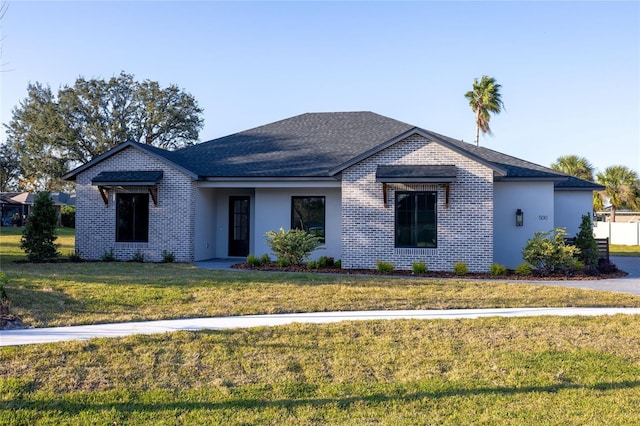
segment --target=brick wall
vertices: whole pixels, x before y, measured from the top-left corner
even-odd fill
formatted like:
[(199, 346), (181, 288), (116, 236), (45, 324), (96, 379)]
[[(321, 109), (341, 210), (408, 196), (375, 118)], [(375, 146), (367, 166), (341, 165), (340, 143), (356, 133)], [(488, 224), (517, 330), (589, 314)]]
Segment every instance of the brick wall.
[[(493, 262), (493, 173), (491, 169), (437, 143), (431, 142), (419, 135), (413, 135), (345, 170), (342, 174), (342, 267), (376, 269), (376, 259), (391, 262), (399, 269), (411, 269), (413, 262), (423, 260), (430, 270), (452, 270), (453, 262), (462, 261), (468, 265), (470, 271), (487, 271)], [(395, 193), (399, 190), (437, 190), (437, 248), (395, 248)], [(457, 165), (457, 179), (450, 185), (449, 206), (445, 207), (445, 190), (443, 184), (388, 184), (387, 207), (384, 207), (382, 183), (375, 183), (375, 173), (378, 165), (451, 165)]]
[[(129, 147), (115, 154), (78, 175), (76, 182), (76, 247), (84, 259), (98, 259), (112, 250), (117, 260), (129, 260), (138, 252), (144, 255), (145, 261), (161, 261), (163, 249), (175, 255), (175, 260), (179, 262), (192, 262), (194, 256), (193, 249), (195, 210), (194, 206), (195, 194), (195, 186), (190, 177), (159, 160), (135, 148)], [(115, 205), (115, 192), (148, 192), (147, 187), (131, 187), (115, 190), (109, 189), (109, 204), (105, 205), (97, 187), (91, 184), (91, 180), (103, 171), (119, 171), (122, 170), (163, 170), (163, 177), (158, 186), (158, 205), (154, 205), (151, 195), (149, 199), (149, 243), (123, 243), (115, 241), (116, 214)]]

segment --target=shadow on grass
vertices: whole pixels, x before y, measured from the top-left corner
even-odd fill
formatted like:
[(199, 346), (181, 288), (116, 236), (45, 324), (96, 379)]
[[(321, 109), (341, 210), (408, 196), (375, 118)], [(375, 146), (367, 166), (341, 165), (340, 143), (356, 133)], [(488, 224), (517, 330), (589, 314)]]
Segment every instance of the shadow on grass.
[[(594, 385), (585, 385), (566, 382), (545, 386), (517, 387), (519, 388), (500, 387), (469, 389), (449, 389), (445, 390), (404, 393), (402, 388), (391, 388), (388, 393), (378, 393), (370, 395), (338, 398), (296, 398), (275, 400), (252, 398), (235, 399), (217, 402), (153, 402), (149, 403), (135, 402), (108, 402), (103, 404), (74, 402), (67, 398), (46, 401), (41, 399), (29, 400), (27, 395), (14, 399), (6, 399), (0, 403), (0, 408), (4, 410), (36, 410), (40, 412), (51, 410), (73, 415), (87, 410), (96, 411), (106, 411), (115, 410), (121, 413), (171, 411), (180, 410), (254, 409), (275, 408), (288, 409), (296, 407), (320, 408), (327, 405), (336, 406), (344, 410), (355, 404), (374, 405), (397, 401), (415, 401), (425, 399), (437, 399), (453, 397), (482, 396), (510, 396), (524, 394), (556, 393), (567, 390), (612, 391), (630, 389), (640, 387), (640, 381), (602, 382)], [(303, 393), (315, 392), (317, 385), (295, 384), (291, 386)]]

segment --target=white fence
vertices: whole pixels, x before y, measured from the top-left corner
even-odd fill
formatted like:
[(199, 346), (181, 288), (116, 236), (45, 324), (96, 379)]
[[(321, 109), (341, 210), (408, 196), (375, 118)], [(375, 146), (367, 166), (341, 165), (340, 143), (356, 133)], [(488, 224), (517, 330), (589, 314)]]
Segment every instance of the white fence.
[(629, 245), (640, 245), (640, 223), (608, 222), (595, 222), (593, 230), (595, 238), (609, 238), (610, 244)]

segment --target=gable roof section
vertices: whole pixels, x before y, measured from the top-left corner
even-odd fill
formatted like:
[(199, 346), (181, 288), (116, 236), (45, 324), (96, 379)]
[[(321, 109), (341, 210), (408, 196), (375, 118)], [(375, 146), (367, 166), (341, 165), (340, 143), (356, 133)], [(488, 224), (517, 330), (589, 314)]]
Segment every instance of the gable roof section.
[(144, 144), (142, 144), (132, 141), (127, 141), (96, 157), (90, 161), (76, 168), (61, 177), (64, 179), (73, 181), (76, 179), (77, 175), (123, 150), (127, 148), (137, 149), (155, 158), (188, 175), (193, 179), (198, 179), (197, 175), (187, 168), (183, 167), (176, 159), (176, 151), (170, 151)]

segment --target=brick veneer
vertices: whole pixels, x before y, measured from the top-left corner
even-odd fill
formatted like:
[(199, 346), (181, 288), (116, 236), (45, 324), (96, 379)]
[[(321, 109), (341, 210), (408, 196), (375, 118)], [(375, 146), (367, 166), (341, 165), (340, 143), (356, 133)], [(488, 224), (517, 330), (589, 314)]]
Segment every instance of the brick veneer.
[[(413, 135), (343, 171), (342, 176), (342, 266), (349, 269), (358, 268), (376, 268), (376, 259), (391, 262), (399, 269), (411, 269), (413, 262), (423, 260), (430, 270), (452, 270), (452, 265), (458, 261), (466, 262), (470, 271), (487, 271), (493, 262), (493, 170), (441, 145), (430, 141), (419, 135)], [(437, 249), (398, 249), (394, 248), (395, 194), (396, 190), (437, 190)], [(429, 184), (388, 185), (388, 206), (384, 208), (382, 184), (375, 181), (375, 173), (378, 165), (419, 165), (457, 165), (457, 177), (450, 187), (449, 207), (445, 206), (445, 185)]]
[[(76, 247), (84, 259), (98, 259), (112, 250), (117, 260), (129, 260), (138, 252), (144, 255), (144, 261), (162, 261), (162, 251), (174, 254), (177, 262), (192, 262), (194, 257), (195, 186), (190, 177), (161, 161), (135, 148), (130, 147), (121, 151), (79, 174), (76, 179), (77, 206), (76, 227)], [(149, 192), (145, 187), (131, 187), (115, 190), (110, 188), (108, 207), (103, 201), (97, 187), (91, 184), (91, 179), (103, 171), (120, 171), (123, 170), (163, 170), (163, 177), (158, 186), (158, 206), (155, 205), (149, 196), (149, 243), (121, 243), (115, 241), (115, 192)]]

